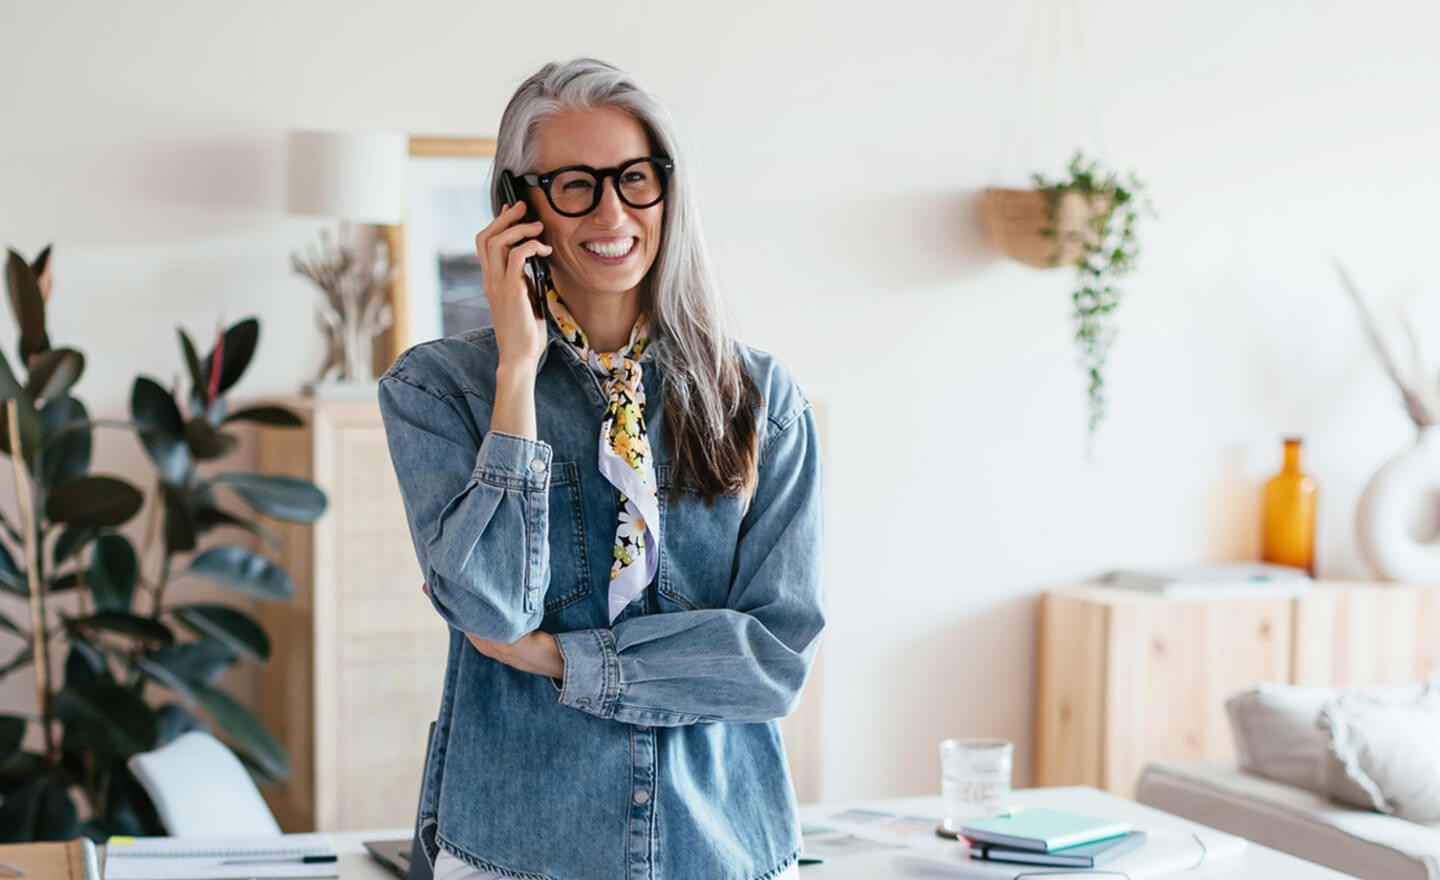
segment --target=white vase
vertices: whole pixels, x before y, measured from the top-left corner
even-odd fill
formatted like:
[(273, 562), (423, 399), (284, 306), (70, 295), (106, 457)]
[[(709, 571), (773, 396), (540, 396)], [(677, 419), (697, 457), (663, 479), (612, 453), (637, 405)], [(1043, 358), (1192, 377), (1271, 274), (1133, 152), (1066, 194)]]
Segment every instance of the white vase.
[(1440, 538), (1435, 535), (1440, 494), (1440, 426), (1427, 426), (1420, 429), (1415, 445), (1387, 461), (1370, 480), (1360, 500), (1357, 516), (1357, 539), (1361, 553), (1378, 578), (1424, 586), (1440, 586)]

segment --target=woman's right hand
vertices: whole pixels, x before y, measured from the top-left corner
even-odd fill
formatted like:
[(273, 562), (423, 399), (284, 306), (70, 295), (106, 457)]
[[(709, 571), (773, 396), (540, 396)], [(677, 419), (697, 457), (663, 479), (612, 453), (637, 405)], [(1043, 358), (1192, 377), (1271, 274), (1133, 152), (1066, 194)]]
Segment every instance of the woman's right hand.
[(540, 221), (524, 223), (525, 206), (521, 201), (503, 209), (495, 219), (477, 234), (475, 242), (482, 273), (484, 292), (490, 307), (501, 366), (534, 367), (547, 341), (544, 318), (536, 318), (530, 303), (530, 283), (524, 272), (525, 259), (532, 256), (548, 256), (552, 249), (537, 238), (544, 229)]

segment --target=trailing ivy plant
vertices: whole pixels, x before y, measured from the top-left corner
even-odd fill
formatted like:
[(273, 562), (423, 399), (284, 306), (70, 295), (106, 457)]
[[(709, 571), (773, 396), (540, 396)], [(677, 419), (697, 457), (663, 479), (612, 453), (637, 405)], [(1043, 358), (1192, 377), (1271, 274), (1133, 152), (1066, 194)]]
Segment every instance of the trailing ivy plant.
[[(1088, 432), (1092, 436), (1106, 414), (1104, 369), (1115, 334), (1113, 315), (1122, 294), (1113, 282), (1131, 273), (1140, 250), (1135, 228), (1142, 212), (1154, 216), (1154, 212), (1144, 194), (1144, 186), (1133, 173), (1123, 178), (1077, 150), (1068, 167), (1066, 176), (1052, 180), (1037, 172), (1032, 177), (1035, 186), (1046, 195), (1048, 227), (1040, 233), (1057, 240), (1054, 260), (1058, 263), (1066, 241), (1077, 246), (1081, 254), (1073, 261), (1077, 274), (1071, 304), (1078, 358), (1087, 380)], [(1063, 198), (1072, 192), (1084, 198), (1087, 208), (1087, 221), (1081, 228), (1061, 230), (1060, 207)]]
[[(287, 572), (246, 546), (200, 540), (216, 530), (243, 530), (277, 546), (279, 540), (254, 518), (257, 513), (288, 521), (311, 522), (325, 510), (325, 495), (309, 481), (258, 473), (209, 473), (209, 465), (238, 445), (230, 427), (245, 421), (292, 428), (302, 423), (292, 411), (273, 406), (228, 411), (226, 393), (240, 380), (258, 347), (259, 323), (246, 318), (218, 334), (212, 349), (202, 356), (183, 329), (178, 334), (190, 387), (182, 395), (143, 375), (133, 381), (129, 420), (94, 420), (71, 391), (86, 363), (77, 349), (51, 347), (44, 310), (50, 290), (48, 248), (31, 264), (11, 250), (5, 274), (19, 332), (18, 371), (0, 354), (0, 451), (9, 457), (16, 486), (17, 522), (0, 521), (0, 591), (26, 601), (27, 620), (12, 619), (0, 611), (0, 678), (33, 669), (40, 710), (34, 717), (0, 713), (0, 840), (68, 839), (82, 833), (101, 841), (112, 834), (163, 834), (153, 805), (124, 762), (191, 729), (208, 729), (227, 741), (260, 781), (284, 779), (290, 771), (285, 750), (254, 714), (215, 685), (241, 657), (264, 663), (271, 652), (268, 637), (254, 617), (227, 604), (188, 601), (180, 595), (187, 580), (207, 580), (265, 600), (287, 600), (294, 592)], [(93, 434), (100, 427), (135, 432), (154, 466), (148, 509), (142, 491), (123, 477), (90, 473)], [(139, 548), (121, 529), (144, 509)], [(49, 654), (63, 652), (61, 680), (51, 681)], [(38, 729), (39, 751), (22, 746), (28, 732)], [(49, 600), (64, 595), (66, 611)]]

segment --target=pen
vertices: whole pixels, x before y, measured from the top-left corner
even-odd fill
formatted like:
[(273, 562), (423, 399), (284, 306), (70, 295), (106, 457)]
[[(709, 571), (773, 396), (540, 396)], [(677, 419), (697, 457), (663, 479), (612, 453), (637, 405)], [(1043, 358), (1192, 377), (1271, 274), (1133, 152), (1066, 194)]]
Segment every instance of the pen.
[(332, 854), (328, 855), (309, 855), (298, 857), (292, 856), (259, 857), (223, 860), (220, 864), (231, 865), (269, 863), (287, 863), (314, 864), (333, 863), (338, 860), (338, 856)]
[(4, 872), (9, 876), (20, 878), (25, 877), (26, 873), (23, 869), (5, 862), (0, 862), (0, 871)]

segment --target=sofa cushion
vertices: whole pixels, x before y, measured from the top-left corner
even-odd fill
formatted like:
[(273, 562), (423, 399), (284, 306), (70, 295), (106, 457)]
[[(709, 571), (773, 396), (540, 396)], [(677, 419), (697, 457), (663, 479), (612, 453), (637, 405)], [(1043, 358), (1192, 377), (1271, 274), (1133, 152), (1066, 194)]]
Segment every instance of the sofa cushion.
[(1419, 822), (1440, 821), (1440, 693), (1430, 689), (1409, 701), (1379, 700), (1353, 692), (1326, 703), (1318, 715), (1318, 729), (1328, 737), (1326, 757), (1322, 762), (1322, 782), (1331, 798)]
[[(1322, 775), (1329, 739), (1316, 725), (1320, 710), (1328, 703), (1351, 691), (1339, 688), (1268, 684), (1260, 684), (1241, 691), (1227, 700), (1226, 709), (1240, 766), (1248, 772), (1320, 794), (1327, 793)], [(1424, 684), (1406, 684), (1364, 688), (1363, 693), (1382, 700), (1412, 701), (1424, 691)]]
[(1138, 801), (1224, 831), (1242, 835), (1252, 841), (1366, 880), (1440, 880), (1440, 825), (1414, 823), (1392, 816), (1337, 805), (1319, 794), (1246, 773), (1232, 762), (1154, 762), (1145, 767), (1135, 791)]

